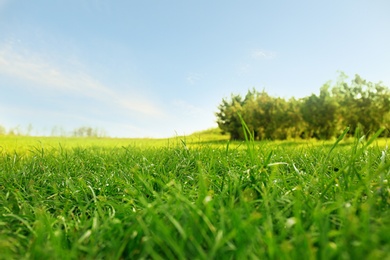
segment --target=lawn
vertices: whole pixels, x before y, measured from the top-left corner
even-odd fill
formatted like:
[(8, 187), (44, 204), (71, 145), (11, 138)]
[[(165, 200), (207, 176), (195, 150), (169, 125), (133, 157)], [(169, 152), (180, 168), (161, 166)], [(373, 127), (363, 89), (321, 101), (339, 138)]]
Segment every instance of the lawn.
[(357, 138), (348, 140), (340, 139), (329, 142), (296, 141), (274, 142), (228, 142), (227, 138), (209, 133), (168, 139), (108, 139), (72, 138), (0, 137), (0, 259), (248, 259), (390, 259), (390, 157), (386, 140)]

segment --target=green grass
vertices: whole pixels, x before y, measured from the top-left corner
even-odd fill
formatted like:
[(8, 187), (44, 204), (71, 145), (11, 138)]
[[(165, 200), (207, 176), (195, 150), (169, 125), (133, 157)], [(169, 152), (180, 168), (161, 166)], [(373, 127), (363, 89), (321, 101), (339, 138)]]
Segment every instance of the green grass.
[(293, 141), (287, 142), (230, 142), (214, 133), (207, 132), (185, 137), (157, 140), (26, 138), (0, 137), (0, 259), (222, 259), (390, 259), (390, 158), (386, 140), (365, 140), (361, 138), (328, 142)]

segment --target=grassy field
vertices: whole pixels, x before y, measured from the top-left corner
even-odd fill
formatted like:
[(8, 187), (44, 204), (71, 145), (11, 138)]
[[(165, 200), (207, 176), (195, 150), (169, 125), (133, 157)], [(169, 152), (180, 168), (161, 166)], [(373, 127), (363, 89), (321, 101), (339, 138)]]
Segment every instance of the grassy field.
[(390, 259), (390, 157), (386, 140), (360, 138), (327, 142), (292, 141), (280, 142), (228, 142), (227, 138), (210, 131), (189, 136), (158, 140), (15, 137), (0, 137), (0, 259), (236, 259)]

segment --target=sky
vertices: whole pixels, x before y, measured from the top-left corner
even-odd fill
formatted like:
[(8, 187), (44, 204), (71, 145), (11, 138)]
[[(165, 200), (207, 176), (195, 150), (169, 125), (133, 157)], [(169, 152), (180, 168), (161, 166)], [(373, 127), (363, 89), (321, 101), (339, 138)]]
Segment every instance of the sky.
[(334, 0), (320, 1), (298, 0), (244, 0), (240, 1), (226, 0), (146, 0), (140, 1), (126, 0), (0, 0), (0, 124), (8, 130), (17, 127), (24, 129), (31, 125), (33, 135), (49, 135), (60, 129), (69, 132), (78, 127), (86, 126), (98, 129), (113, 137), (168, 137), (188, 134), (217, 126), (215, 113), (223, 98), (229, 98), (232, 93), (244, 95), (250, 89), (264, 90), (272, 96), (300, 98), (318, 93), (324, 83), (337, 80), (338, 71), (342, 71), (352, 78), (357, 74), (372, 82), (381, 82), (390, 88), (390, 0)]

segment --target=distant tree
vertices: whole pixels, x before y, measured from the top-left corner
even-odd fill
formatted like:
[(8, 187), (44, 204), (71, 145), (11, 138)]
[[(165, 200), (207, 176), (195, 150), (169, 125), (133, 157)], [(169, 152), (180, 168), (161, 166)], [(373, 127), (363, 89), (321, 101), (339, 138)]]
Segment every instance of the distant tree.
[(256, 121), (252, 124), (256, 126), (255, 127), (256, 139), (271, 139), (272, 132), (276, 128), (275, 123), (272, 119), (274, 107), (274, 102), (273, 97), (269, 96), (264, 90), (256, 95), (256, 107), (253, 111), (254, 114), (253, 119)]
[(300, 109), (300, 102), (294, 99), (286, 100), (282, 98), (274, 98), (274, 105), (273, 114), (271, 117), (271, 121), (274, 128), (270, 132), (269, 138), (282, 140), (292, 138), (298, 138), (304, 130), (304, 123)]
[(85, 127), (81, 127), (74, 129), (72, 135), (75, 137), (101, 137), (106, 135), (104, 130), (100, 130), (97, 128), (88, 127), (84, 126)]
[(329, 139), (334, 136), (337, 130), (338, 104), (329, 91), (330, 85), (327, 83), (321, 87), (319, 96), (312, 94), (311, 96), (304, 98), (301, 106), (301, 110), (302, 116), (308, 127), (306, 135), (309, 137), (314, 137), (318, 139)]
[[(69, 135), (65, 129), (61, 126), (56, 125), (52, 127), (51, 132), (51, 136), (64, 136), (62, 137)], [(74, 132), (73, 133), (74, 135)]]
[(26, 134), (26, 135), (30, 136), (28, 135), (31, 135), (33, 128), (32, 124), (30, 122), (27, 127)]
[[(247, 94), (246, 94), (243, 102), (242, 103), (242, 109), (241, 114), (242, 118), (245, 122), (255, 139), (258, 135), (258, 129), (257, 129), (259, 122), (258, 118), (256, 118), (256, 112), (257, 106), (256, 99), (258, 95), (257, 91), (253, 89), (252, 90), (248, 90)], [(241, 122), (240, 123), (240, 127), (242, 127)]]
[(303, 137), (305, 129), (307, 129), (307, 124), (304, 120), (301, 111), (301, 107), (302, 101), (294, 98), (292, 98), (288, 100), (287, 105), (288, 103), (288, 108), (286, 112), (286, 124), (287, 138), (298, 138)]
[(0, 135), (5, 135), (6, 133), (6, 128), (4, 126), (0, 125)]
[(22, 135), (22, 132), (19, 125), (18, 126), (11, 128), (8, 132), (9, 135), (18, 135), (16, 136)]
[(89, 128), (87, 127), (80, 127), (73, 130), (73, 136), (78, 137), (88, 137)]
[(253, 89), (246, 94), (243, 104), (242, 117), (251, 132), (252, 132), (255, 139), (260, 139), (267, 138), (268, 131), (272, 126), (273, 122), (271, 120), (270, 108), (272, 107), (273, 99), (265, 91), (259, 92)]
[(339, 81), (337, 85), (334, 87), (333, 92), (337, 99), (340, 106), (340, 112), (343, 125), (351, 127), (350, 133), (354, 134), (358, 127), (366, 134), (369, 135), (376, 131), (381, 127), (388, 127), (389, 121), (388, 119), (390, 111), (390, 90), (381, 83), (374, 84), (361, 78), (359, 75), (355, 75), (355, 77), (350, 84), (346, 83), (345, 80)]
[(244, 138), (241, 126), (241, 122), (238, 114), (243, 112), (242, 106), (243, 102), (241, 95), (232, 95), (230, 101), (223, 99), (221, 104), (218, 106), (219, 112), (216, 113), (217, 119), (217, 123), (219, 127), (222, 131), (222, 133), (229, 133), (232, 140), (233, 139), (240, 139)]
[(332, 88), (330, 81), (320, 88), (319, 96), (314, 94), (298, 100), (293, 98), (288, 100), (279, 97), (275, 98), (269, 95), (264, 91), (249, 90), (244, 98), (239, 95), (232, 95), (230, 99), (223, 99), (216, 114), (218, 126), (225, 133), (229, 133), (232, 139), (244, 139), (240, 115), (241, 115), (256, 140), (269, 139), (284, 139), (301, 137), (306, 138), (329, 139), (336, 136), (348, 126), (351, 128), (350, 134), (354, 134), (358, 127), (366, 134), (374, 133), (381, 127), (386, 127), (390, 132), (390, 90), (381, 83), (374, 84), (363, 79), (357, 74), (349, 86), (346, 82), (347, 76), (341, 72), (336, 83)]
[(275, 98), (270, 96), (264, 91), (260, 92), (262, 93), (258, 93), (256, 100), (257, 107), (254, 111), (255, 116), (254, 117), (257, 136), (256, 134), (257, 139), (287, 139), (287, 133), (283, 127), (288, 127), (289, 121), (287, 117), (288, 104), (284, 99), (280, 98)]
[(232, 139), (243, 139), (242, 125), (238, 113), (242, 114), (242, 117), (249, 129), (253, 134), (254, 138), (258, 140), (267, 139), (280, 139), (295, 138), (299, 136), (303, 130), (303, 121), (299, 109), (299, 102), (291, 98), (291, 102), (281, 98), (275, 98), (268, 95), (265, 91), (258, 92), (254, 89), (248, 91), (244, 99), (239, 96), (232, 95), (231, 100), (222, 99), (222, 103), (219, 107), (219, 111), (216, 115), (218, 124), (224, 133), (230, 133)]

